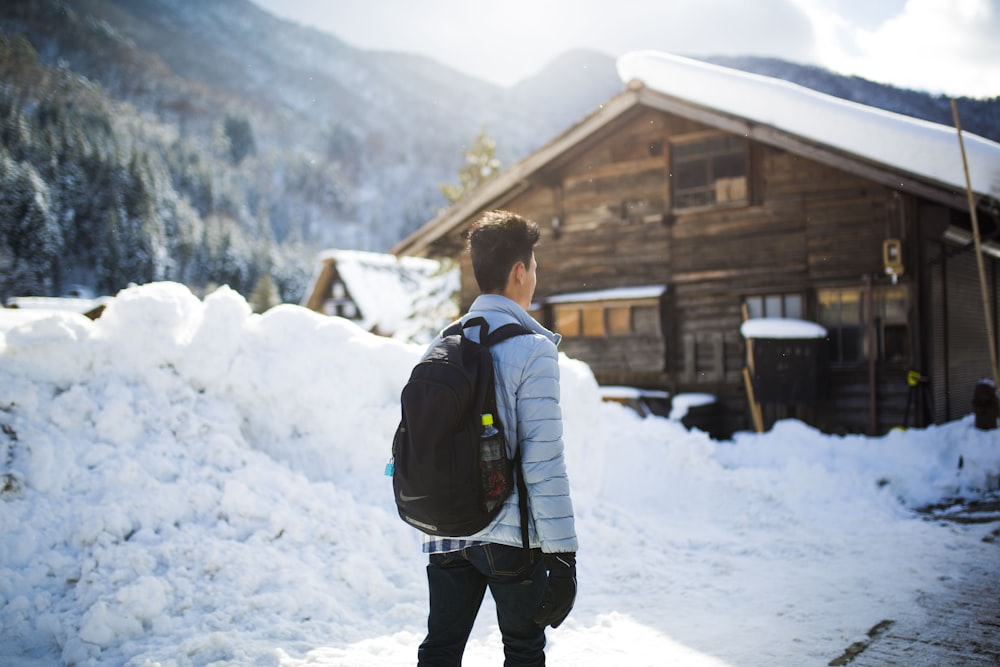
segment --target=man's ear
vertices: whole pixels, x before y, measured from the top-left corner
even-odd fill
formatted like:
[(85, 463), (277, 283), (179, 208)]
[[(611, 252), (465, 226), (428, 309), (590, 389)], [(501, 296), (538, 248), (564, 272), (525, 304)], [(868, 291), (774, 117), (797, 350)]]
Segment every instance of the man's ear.
[(525, 279), (526, 269), (523, 261), (517, 261), (512, 267), (509, 276), (509, 281), (513, 282), (513, 284), (519, 285), (523, 283)]

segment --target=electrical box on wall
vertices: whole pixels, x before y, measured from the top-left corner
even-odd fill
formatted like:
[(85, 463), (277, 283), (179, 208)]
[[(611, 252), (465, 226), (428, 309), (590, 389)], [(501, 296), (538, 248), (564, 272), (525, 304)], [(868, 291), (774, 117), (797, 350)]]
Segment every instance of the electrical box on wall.
[(904, 269), (902, 257), (902, 248), (900, 239), (886, 239), (883, 243), (883, 262), (885, 272), (894, 278), (904, 273)]

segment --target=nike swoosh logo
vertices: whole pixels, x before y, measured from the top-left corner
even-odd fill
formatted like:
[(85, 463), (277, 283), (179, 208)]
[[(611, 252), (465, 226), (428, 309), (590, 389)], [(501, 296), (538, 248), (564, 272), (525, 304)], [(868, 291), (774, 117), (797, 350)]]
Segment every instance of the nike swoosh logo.
[(410, 496), (400, 493), (399, 495), (399, 499), (404, 502), (413, 502), (431, 497), (429, 495), (415, 496)]

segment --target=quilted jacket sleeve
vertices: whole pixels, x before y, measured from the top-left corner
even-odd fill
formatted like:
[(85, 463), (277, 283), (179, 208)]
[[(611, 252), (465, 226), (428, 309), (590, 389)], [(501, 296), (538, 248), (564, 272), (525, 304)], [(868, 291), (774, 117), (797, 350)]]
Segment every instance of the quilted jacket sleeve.
[(516, 389), (516, 417), (518, 441), (522, 449), (522, 464), (529, 497), (529, 506), (537, 536), (543, 552), (564, 552), (577, 550), (574, 516), (565, 462), (561, 413), (558, 357), (555, 345), (541, 336), (525, 337), (526, 357)]

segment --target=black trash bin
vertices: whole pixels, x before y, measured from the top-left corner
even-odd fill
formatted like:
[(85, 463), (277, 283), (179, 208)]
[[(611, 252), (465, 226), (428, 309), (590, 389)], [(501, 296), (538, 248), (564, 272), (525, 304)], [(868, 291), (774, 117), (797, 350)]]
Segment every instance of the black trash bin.
[(991, 380), (983, 379), (978, 382), (974, 390), (972, 402), (975, 418), (975, 428), (983, 430), (997, 429), (998, 414), (1000, 410), (1000, 402), (998, 398), (996, 386)]
[[(790, 320), (798, 326), (788, 326), (786, 330), (792, 334), (798, 331), (810, 332), (810, 337), (789, 335), (782, 337), (773, 333), (768, 337), (768, 329), (764, 327), (745, 326), (742, 330), (750, 348), (753, 372), (752, 377), (756, 400), (760, 403), (769, 403), (791, 405), (813, 405), (829, 395), (829, 342), (824, 329), (815, 323)], [(781, 331), (777, 321), (772, 319), (772, 330)], [(750, 319), (747, 324), (756, 322)]]

